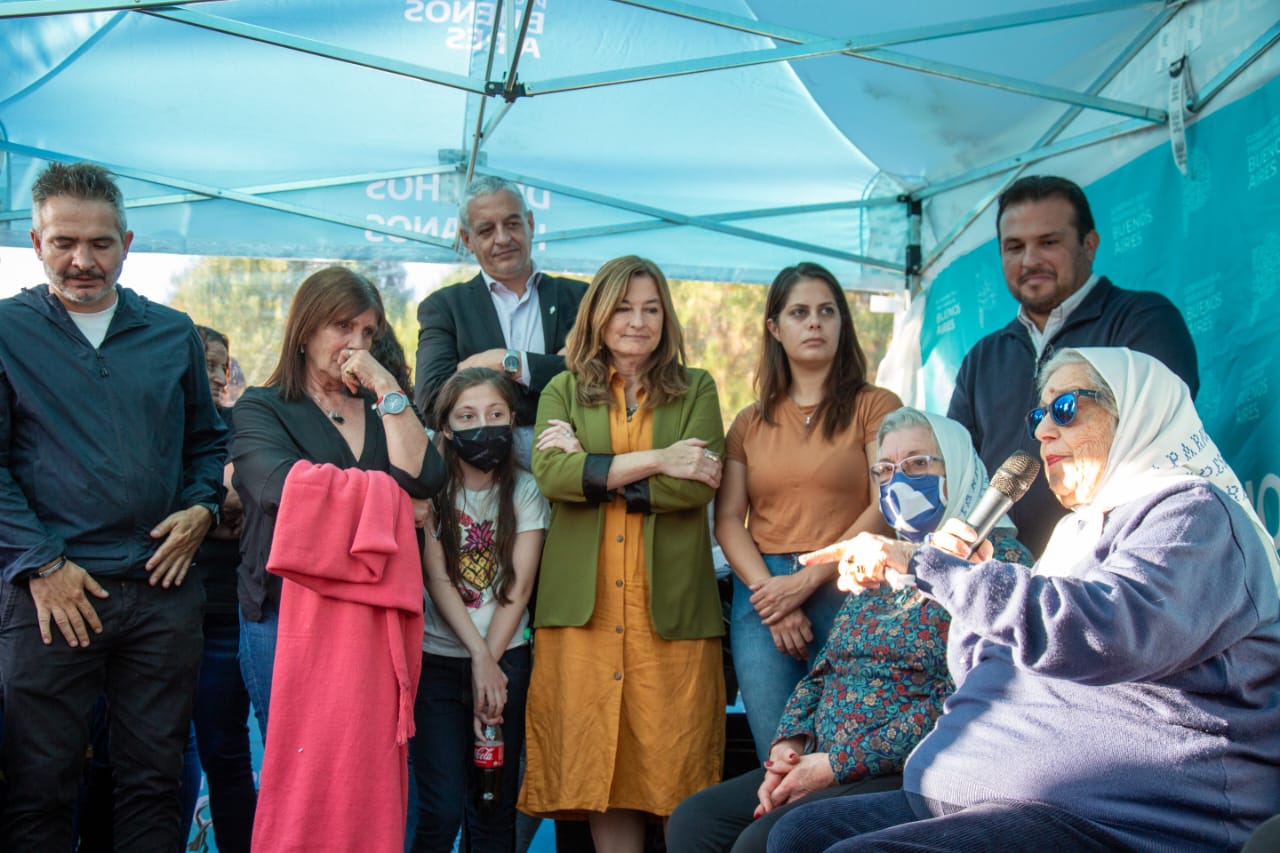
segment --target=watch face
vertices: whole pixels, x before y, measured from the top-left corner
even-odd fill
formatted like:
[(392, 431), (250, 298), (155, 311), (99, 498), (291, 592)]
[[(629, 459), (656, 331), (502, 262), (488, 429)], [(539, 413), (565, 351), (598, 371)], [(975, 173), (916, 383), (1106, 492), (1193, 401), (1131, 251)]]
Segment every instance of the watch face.
[(517, 354), (510, 352), (504, 358), (502, 362), (503, 369), (506, 373), (514, 375), (519, 372), (520, 366), (520, 360)]
[(408, 403), (406, 395), (400, 392), (393, 392), (386, 394), (378, 407), (382, 414), (396, 414), (402, 411), (406, 408)]

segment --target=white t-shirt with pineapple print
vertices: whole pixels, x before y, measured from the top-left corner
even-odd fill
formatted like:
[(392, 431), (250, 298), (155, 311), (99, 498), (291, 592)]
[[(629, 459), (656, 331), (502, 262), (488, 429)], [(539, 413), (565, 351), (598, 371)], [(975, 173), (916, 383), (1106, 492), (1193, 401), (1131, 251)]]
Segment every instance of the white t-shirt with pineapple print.
[[(485, 637), (498, 604), (493, 585), (498, 567), (495, 553), (498, 507), (496, 486), (484, 491), (459, 490), (454, 514), (461, 551), (459, 565), (461, 579), (458, 590), (479, 633)], [(549, 504), (540, 492), (532, 475), (523, 469), (516, 469), (516, 481), (513, 495), (517, 533), (546, 528), (549, 520)], [(469, 657), (468, 653), (427, 594), (424, 607), (424, 652), (447, 657)], [(525, 636), (529, 618), (527, 608), (507, 648), (513, 648), (528, 642)]]

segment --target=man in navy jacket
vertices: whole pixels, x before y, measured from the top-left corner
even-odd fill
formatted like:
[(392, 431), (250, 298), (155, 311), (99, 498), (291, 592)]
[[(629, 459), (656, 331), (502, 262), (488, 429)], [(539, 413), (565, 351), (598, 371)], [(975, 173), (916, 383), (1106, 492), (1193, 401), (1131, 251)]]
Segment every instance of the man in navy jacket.
[(49, 281), (0, 302), (0, 552), (0, 657), (5, 713), (0, 762), (9, 787), (0, 823), (0, 850), (71, 850), (72, 815), (88, 739), (88, 719), (96, 698), (105, 691), (109, 704), (112, 759), (116, 780), (114, 844), (121, 850), (176, 850), (180, 847), (177, 789), (201, 649), (201, 592), (198, 578), (187, 578), (194, 552), (221, 506), (225, 430), (211, 399), (202, 344), (186, 315), (150, 302), (116, 283), (133, 236), (127, 229), (121, 193), (106, 170), (87, 164), (52, 164), (33, 184), (32, 241)]
[[(1187, 384), (1194, 398), (1199, 383), (1196, 351), (1182, 314), (1165, 296), (1152, 292), (1122, 290), (1093, 272), (1092, 265), (1100, 240), (1086, 196), (1078, 185), (1064, 178), (1053, 176), (1027, 176), (1016, 181), (998, 197), (997, 234), (1006, 284), (1021, 307), (1014, 321), (983, 338), (967, 353), (958, 373), (948, 415), (966, 426), (988, 471), (994, 472), (1009, 455), (1020, 448), (1038, 456), (1038, 444), (1027, 435), (1023, 415), (1040, 405), (1035, 379), (1039, 369), (1058, 348), (1124, 346), (1158, 357)], [(1044, 477), (1038, 477), (1029, 492), (1010, 511), (1021, 541), (1039, 558), (1057, 522), (1066, 512), (1050, 492)]]

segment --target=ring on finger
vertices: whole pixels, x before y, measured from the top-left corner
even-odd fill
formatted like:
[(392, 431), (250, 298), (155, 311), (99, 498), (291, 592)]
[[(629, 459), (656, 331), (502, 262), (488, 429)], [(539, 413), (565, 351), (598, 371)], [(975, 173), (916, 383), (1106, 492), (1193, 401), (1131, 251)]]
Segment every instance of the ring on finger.
[(703, 454), (706, 459), (713, 461), (718, 461), (719, 457), (717, 453), (708, 449), (704, 449)]

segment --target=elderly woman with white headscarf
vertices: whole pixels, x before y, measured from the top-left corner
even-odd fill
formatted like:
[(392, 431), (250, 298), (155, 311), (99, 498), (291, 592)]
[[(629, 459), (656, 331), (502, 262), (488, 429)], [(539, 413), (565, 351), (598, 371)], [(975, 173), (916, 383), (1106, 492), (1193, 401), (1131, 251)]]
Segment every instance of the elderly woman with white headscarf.
[[(824, 798), (898, 789), (905, 759), (934, 724), (953, 685), (948, 673), (947, 612), (912, 587), (884, 588), (858, 596), (847, 596), (813, 669), (797, 684), (771, 737), (768, 759), (762, 767), (697, 793), (678, 805), (668, 824), (666, 842), (671, 853), (763, 853), (771, 825), (792, 807)], [(886, 414), (877, 433), (878, 460), (870, 466), (871, 482), (879, 485), (880, 507), (886, 521), (908, 541), (920, 541), (947, 519), (964, 516), (976, 505), (987, 483), (986, 469), (972, 446), (967, 430), (955, 420), (905, 407)], [(991, 538), (1001, 560), (1031, 562), (1031, 554), (1015, 539), (1012, 523), (1004, 517)]]
[(1280, 565), (1273, 541), (1248, 503), (1244, 490), (1205, 431), (1183, 382), (1154, 358), (1121, 348), (1062, 350), (1041, 370), (1041, 406), (1027, 415), (1028, 427), (1039, 442), (1050, 488), (1072, 513), (1060, 521), (1040, 562), (1031, 569), (993, 559), (987, 542), (965, 561), (974, 532), (953, 520), (923, 548), (864, 537), (840, 545), (857, 584), (874, 587), (891, 570), (905, 573), (952, 614), (951, 643), (972, 641), (972, 654), (950, 657), (957, 686), (935, 728), (906, 762), (903, 791), (836, 799), (795, 809), (770, 834), (770, 851), (940, 850), (1237, 850), (1280, 801)]

